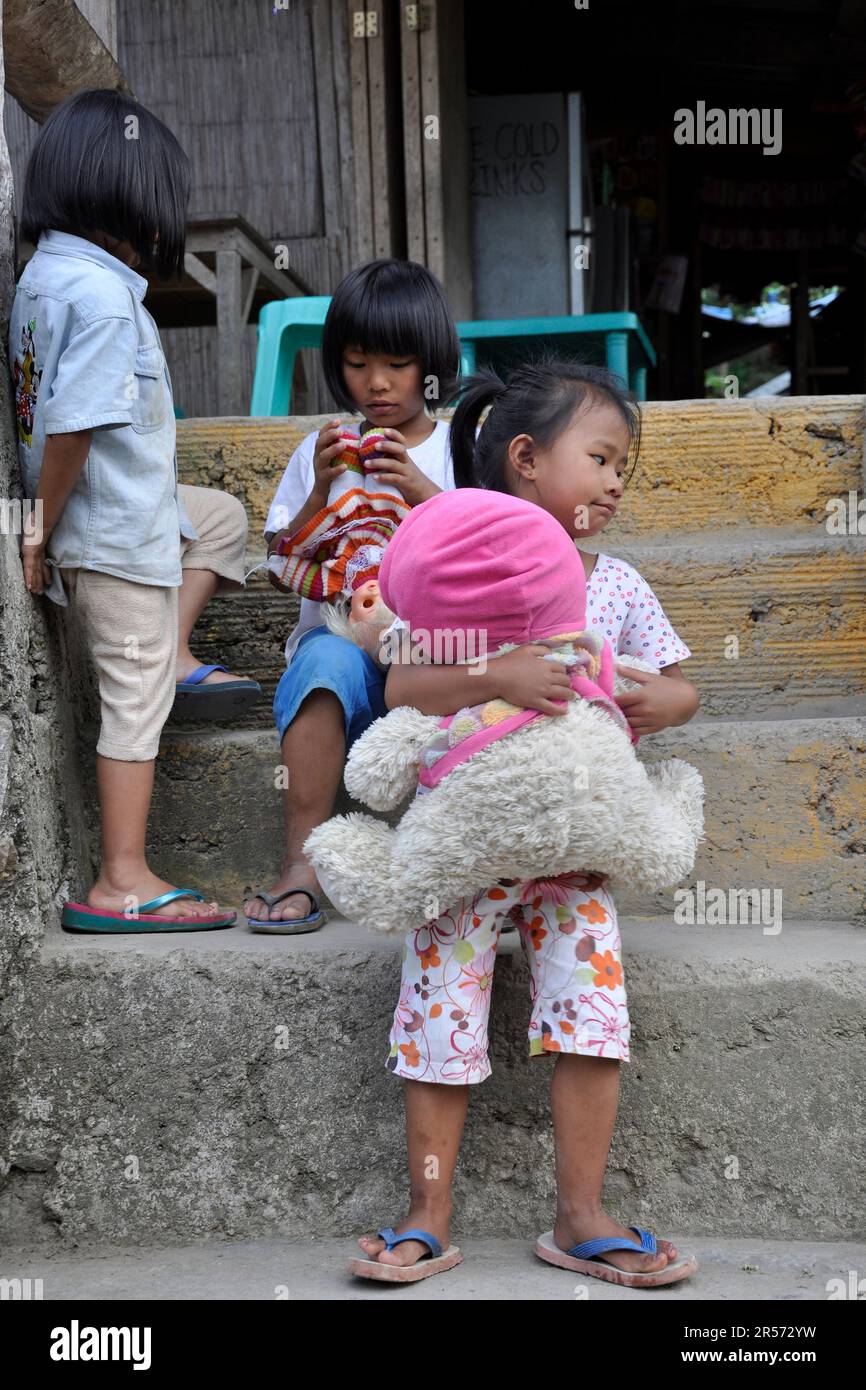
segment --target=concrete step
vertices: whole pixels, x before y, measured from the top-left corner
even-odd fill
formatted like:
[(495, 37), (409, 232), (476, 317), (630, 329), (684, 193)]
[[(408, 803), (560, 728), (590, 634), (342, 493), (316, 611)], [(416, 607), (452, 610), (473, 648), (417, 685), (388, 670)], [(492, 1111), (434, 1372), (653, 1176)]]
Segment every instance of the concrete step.
[[(827, 500), (863, 488), (864, 397), (851, 395), (740, 400), (698, 400), (644, 404), (641, 453), (621, 516), (604, 532), (607, 546), (623, 537), (734, 526), (814, 525), (825, 521)], [(259, 535), (279, 479), (295, 448), (310, 430), (321, 428), (332, 416), (311, 417), (190, 419), (178, 421), (178, 466), (182, 482), (221, 488), (241, 498), (247, 507), (253, 535)]]
[[(358, 1301), (383, 1299), (383, 1287), (351, 1276), (345, 1267), (355, 1252), (349, 1234), (345, 1240), (259, 1240), (213, 1241), (157, 1247), (111, 1248), (85, 1253), (23, 1249), (5, 1251), (0, 1262), (0, 1278), (40, 1280), (43, 1300), (153, 1301), (222, 1300)], [(664, 1289), (664, 1301), (824, 1301), (830, 1292), (850, 1288), (850, 1271), (864, 1268), (866, 1246), (857, 1243), (716, 1238), (661, 1233), (699, 1261), (695, 1276)], [(444, 1275), (409, 1286), (388, 1286), (387, 1301), (573, 1301), (579, 1294), (595, 1302), (659, 1300), (659, 1290), (628, 1289), (591, 1278), (582, 1279), (539, 1261), (531, 1251), (536, 1231), (528, 1230), (521, 1239), (463, 1238), (457, 1226), (454, 1234), (465, 1261)], [(695, 1346), (705, 1351), (705, 1343), (695, 1338)]]
[[(179, 936), (75, 937), (50, 926), (22, 988), (2, 1001), (13, 1087), (0, 1210), (0, 1240), (12, 1246), (163, 1245), (215, 1237), (344, 1238), (399, 1215), (405, 1187), (401, 1086), (385, 1069), (388, 1030), (398, 990), (400, 944), (336, 920), (314, 935), (264, 938), (242, 929)], [(632, 1060), (621, 1066), (621, 1104), (609, 1167), (607, 1200), (618, 1219), (688, 1236), (741, 1239), (853, 1240), (866, 1238), (863, 1166), (852, 1162), (864, 1125), (862, 997), (866, 981), (866, 932), (847, 923), (790, 922), (774, 937), (755, 926), (712, 928), (626, 920), (621, 925), (633, 1037)], [(522, 1239), (551, 1226), (553, 1156), (547, 1092), (551, 1059), (527, 1058), (528, 975), (514, 933), (501, 939), (490, 1024), (493, 1076), (474, 1090), (456, 1187), (461, 1239), (495, 1233)]]
[[(851, 717), (692, 723), (645, 739), (641, 754), (648, 759), (680, 756), (700, 769), (706, 784), (706, 834), (692, 878), (722, 889), (751, 888), (782, 892), (784, 917), (809, 917), (819, 920), (854, 918), (866, 914), (866, 856), (864, 852), (866, 719)], [(237, 904), (247, 884), (272, 884), (279, 865), (284, 841), (280, 792), (276, 791), (280, 755), (275, 731), (165, 735), (157, 767), (156, 801), (150, 823), (152, 862), (173, 881), (197, 883), (222, 900)], [(632, 893), (621, 897), (621, 910), (641, 915), (673, 910), (673, 894), (641, 895)], [(336, 809), (344, 811), (355, 805), (344, 796)]]
[[(866, 692), (866, 536), (829, 536), (823, 528), (751, 528), (734, 528), (719, 534), (671, 533), (649, 541), (631, 541), (610, 549), (637, 567), (653, 587), (674, 626), (693, 653), (683, 670), (702, 692), (701, 716), (722, 717), (758, 714), (812, 699), (835, 700)], [(283, 646), (298, 614), (296, 599), (278, 594), (260, 574), (252, 576), (245, 593), (220, 598), (208, 606), (196, 630), (193, 649), (206, 661), (219, 661), (260, 681), (266, 696), (240, 727), (270, 727), (273, 693), (284, 666)], [(262, 552), (250, 554), (248, 569), (262, 559)]]
[(684, 669), (700, 690), (703, 713), (750, 717), (754, 711), (773, 709), (791, 701), (864, 694), (866, 685), (866, 535), (830, 536), (821, 526), (809, 531), (780, 528), (735, 528), (718, 535), (703, 533), (660, 536), (657, 540), (625, 544), (616, 552), (635, 566), (655, 590), (669, 618), (693, 653)]

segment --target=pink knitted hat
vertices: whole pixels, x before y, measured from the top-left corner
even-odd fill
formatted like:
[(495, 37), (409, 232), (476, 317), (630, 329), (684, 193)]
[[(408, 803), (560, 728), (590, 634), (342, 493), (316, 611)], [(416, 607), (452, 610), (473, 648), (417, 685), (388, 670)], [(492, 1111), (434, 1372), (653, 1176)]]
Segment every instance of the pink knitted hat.
[(560, 524), (542, 507), (504, 493), (473, 488), (464, 488), (440, 493), (411, 510), (387, 545), (379, 574), (382, 599), (414, 632), (473, 631), (476, 649), (494, 653), (503, 643), (524, 643), (568, 632), (581, 631), (585, 627), (586, 585), (583, 564), (574, 544)]

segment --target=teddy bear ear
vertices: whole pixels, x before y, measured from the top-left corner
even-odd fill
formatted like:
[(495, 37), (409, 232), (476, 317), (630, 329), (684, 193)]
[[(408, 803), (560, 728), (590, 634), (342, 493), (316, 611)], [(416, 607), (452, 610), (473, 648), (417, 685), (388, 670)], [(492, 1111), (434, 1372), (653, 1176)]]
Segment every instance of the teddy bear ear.
[(439, 719), (408, 707), (398, 707), (374, 722), (352, 747), (344, 771), (344, 784), (350, 796), (375, 810), (389, 810), (398, 805), (416, 788), (421, 749), (438, 727)]

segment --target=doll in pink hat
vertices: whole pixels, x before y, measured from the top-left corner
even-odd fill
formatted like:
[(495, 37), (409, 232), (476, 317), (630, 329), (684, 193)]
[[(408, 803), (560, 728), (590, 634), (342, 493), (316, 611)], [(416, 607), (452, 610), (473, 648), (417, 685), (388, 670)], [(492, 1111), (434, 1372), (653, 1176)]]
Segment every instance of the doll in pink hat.
[[(437, 650), (437, 634), (448, 634), (448, 642), (470, 659), (494, 658), (523, 644), (541, 643), (550, 649), (548, 658), (565, 666), (575, 695), (600, 707), (636, 744), (638, 740), (614, 699), (613, 656), (608, 642), (597, 632), (586, 630), (586, 579), (576, 548), (563, 529), (542, 509), (503, 493), (462, 489), (424, 503), (406, 520), (400, 542), (386, 550), (378, 580), (384, 605), (398, 612), (404, 646), (407, 638), (421, 660), (443, 661), (449, 654)], [(453, 767), (479, 749), (542, 716), (537, 710), (522, 710), (499, 698), (463, 709), (441, 721), (440, 730), (421, 755), (419, 791), (436, 786)]]

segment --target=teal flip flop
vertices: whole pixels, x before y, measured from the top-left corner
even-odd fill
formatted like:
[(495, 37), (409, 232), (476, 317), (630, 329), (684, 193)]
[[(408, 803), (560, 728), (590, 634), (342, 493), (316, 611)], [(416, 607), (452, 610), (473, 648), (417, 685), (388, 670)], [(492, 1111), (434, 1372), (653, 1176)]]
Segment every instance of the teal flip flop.
[(98, 933), (130, 933), (200, 931), (232, 927), (238, 918), (235, 911), (219, 911), (204, 916), (171, 918), (156, 915), (158, 909), (168, 903), (181, 898), (189, 898), (199, 902), (204, 901), (204, 895), (199, 891), (186, 888), (172, 890), (140, 905), (135, 915), (128, 916), (124, 913), (112, 913), (71, 901), (66, 903), (61, 914), (61, 925), (66, 931)]

